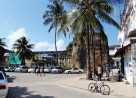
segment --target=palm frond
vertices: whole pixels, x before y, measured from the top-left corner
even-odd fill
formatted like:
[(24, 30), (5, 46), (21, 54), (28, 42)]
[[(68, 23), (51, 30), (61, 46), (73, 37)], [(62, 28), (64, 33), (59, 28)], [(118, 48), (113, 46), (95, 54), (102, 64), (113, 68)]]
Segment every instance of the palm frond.
[(120, 29), (120, 28), (119, 24), (115, 21), (108, 15), (105, 13), (101, 11), (100, 10), (97, 14), (98, 18), (102, 21), (106, 23), (110, 24), (114, 26), (118, 29)]

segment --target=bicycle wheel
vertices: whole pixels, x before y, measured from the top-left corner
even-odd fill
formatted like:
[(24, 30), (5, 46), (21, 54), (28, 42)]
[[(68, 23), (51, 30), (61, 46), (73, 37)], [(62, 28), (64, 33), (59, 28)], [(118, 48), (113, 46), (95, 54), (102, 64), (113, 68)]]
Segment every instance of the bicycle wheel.
[(93, 92), (97, 91), (95, 89), (95, 83), (90, 83), (88, 86), (88, 90), (92, 92)]
[(110, 93), (110, 87), (107, 85), (102, 85), (100, 88), (100, 90), (101, 94), (105, 95), (109, 95)]

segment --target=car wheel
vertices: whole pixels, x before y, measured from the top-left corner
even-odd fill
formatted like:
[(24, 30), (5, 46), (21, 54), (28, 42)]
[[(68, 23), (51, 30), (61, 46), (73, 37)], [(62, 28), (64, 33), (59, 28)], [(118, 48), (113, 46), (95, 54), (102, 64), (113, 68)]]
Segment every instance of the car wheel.
[(70, 72), (69, 70), (68, 74), (72, 73)]
[(79, 71), (79, 75), (80, 74), (83, 72)]

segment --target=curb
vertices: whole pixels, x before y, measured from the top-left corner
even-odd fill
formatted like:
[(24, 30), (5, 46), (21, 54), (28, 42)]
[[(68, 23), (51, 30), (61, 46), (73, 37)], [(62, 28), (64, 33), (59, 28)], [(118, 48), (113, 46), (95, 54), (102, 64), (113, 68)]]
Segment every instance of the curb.
[[(81, 87), (80, 88), (80, 84), (79, 86), (69, 85), (70, 83), (68, 85), (68, 81), (62, 80), (64, 81), (60, 81), (56, 83), (64, 86), (65, 86), (74, 88), (83, 90), (87, 91), (89, 90)], [(121, 98), (136, 98), (136, 96), (132, 96), (117, 94), (119, 93), (115, 92), (115, 90), (111, 91), (111, 94), (108, 96), (113, 96)], [(66, 83), (65, 84), (65, 82), (66, 82)]]

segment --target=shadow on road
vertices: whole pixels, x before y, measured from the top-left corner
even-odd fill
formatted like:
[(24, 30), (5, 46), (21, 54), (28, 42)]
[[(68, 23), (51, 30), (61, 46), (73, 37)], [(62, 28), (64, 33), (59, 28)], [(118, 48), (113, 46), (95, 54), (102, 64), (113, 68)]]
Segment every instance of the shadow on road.
[(8, 77), (8, 79), (7, 77), (8, 83), (13, 82), (14, 79), (16, 79), (16, 76), (11, 76), (13, 77)]
[(8, 97), (6, 98), (56, 98), (53, 96), (47, 96), (35, 95), (31, 94), (34, 92), (28, 92), (27, 87), (21, 87), (17, 86), (15, 87), (9, 87)]

